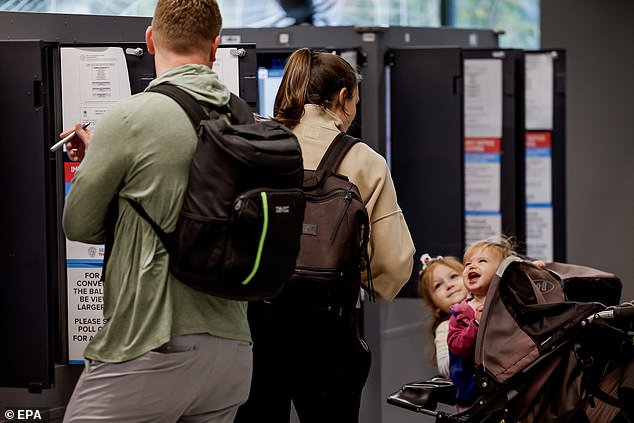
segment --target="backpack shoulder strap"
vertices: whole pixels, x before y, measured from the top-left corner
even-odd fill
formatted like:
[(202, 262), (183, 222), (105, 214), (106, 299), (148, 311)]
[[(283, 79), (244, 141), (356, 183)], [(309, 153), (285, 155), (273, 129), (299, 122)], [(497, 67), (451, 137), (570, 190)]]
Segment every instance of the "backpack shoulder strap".
[(352, 146), (361, 140), (341, 132), (335, 138), (331, 143), (321, 160), (317, 168), (319, 170), (335, 172), (346, 154)]
[[(196, 129), (201, 121), (210, 117), (198, 102), (189, 94), (183, 90), (173, 85), (167, 83), (163, 83), (155, 86), (148, 89), (147, 91), (161, 93), (175, 100), (187, 114)], [(169, 235), (164, 231), (160, 227), (149, 215), (140, 203), (134, 200), (128, 198), (127, 201), (140, 216), (149, 223), (169, 253), (170, 251)]]
[(158, 237), (161, 241), (169, 254), (170, 252), (170, 235), (163, 231), (160, 227), (148, 214), (140, 203), (134, 200), (127, 198), (128, 202), (132, 207), (152, 228)]
[[(202, 120), (207, 120), (210, 116), (205, 111), (195, 98), (185, 91), (173, 85), (165, 83), (154, 86), (147, 91), (160, 93), (166, 95), (171, 98), (179, 104), (187, 114), (196, 129)], [(231, 112), (232, 116), (232, 120), (236, 120), (240, 123), (250, 123), (254, 121), (253, 115), (250, 111), (248, 104), (238, 97), (231, 93), (230, 101), (228, 105), (219, 108), (215, 108), (212, 112), (217, 112), (227, 113)], [(163, 231), (160, 227), (148, 214), (139, 202), (131, 199), (127, 199), (128, 202), (139, 215), (149, 223), (169, 253), (170, 251), (170, 235)]]
[(231, 119), (233, 123), (246, 124), (255, 122), (254, 116), (252, 111), (248, 104), (241, 98), (232, 93), (228, 105), (229, 112), (231, 113)]

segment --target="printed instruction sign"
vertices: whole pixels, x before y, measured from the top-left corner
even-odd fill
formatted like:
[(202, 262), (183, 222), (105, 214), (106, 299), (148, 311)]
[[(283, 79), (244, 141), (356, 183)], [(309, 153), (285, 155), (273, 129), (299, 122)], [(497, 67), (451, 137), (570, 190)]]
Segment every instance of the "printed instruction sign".
[(554, 224), (552, 190), (553, 183), (552, 166), (552, 142), (551, 138), (554, 122), (554, 61), (556, 57), (556, 52), (541, 52), (525, 54), (525, 73), (526, 77), (525, 106), (526, 146), (525, 154), (526, 160), (526, 239), (527, 253), (530, 257), (548, 262), (554, 260)]
[(219, 48), (216, 53), (216, 60), (213, 64), (213, 69), (217, 74), (219, 78), (227, 87), (231, 92), (237, 96), (240, 96), (239, 85), (239, 56), (237, 52), (240, 49), (232, 48)]
[(552, 190), (552, 145), (550, 132), (544, 131), (540, 132), (526, 132), (526, 148), (525, 152), (526, 162), (526, 233), (527, 255), (532, 258), (548, 262), (554, 260), (554, 236)]
[(501, 231), (501, 138), (466, 138), (465, 143), (465, 205), (466, 241), (468, 245), (475, 241), (499, 235)]
[[(61, 47), (60, 52), (62, 99), (62, 123), (64, 128), (72, 128), (76, 122), (86, 123), (90, 122), (89, 130), (94, 131), (107, 110), (122, 99), (131, 95), (131, 90), (128, 69), (124, 50), (119, 47)], [(66, 249), (68, 328), (68, 359), (70, 363), (83, 363), (83, 352), (88, 343), (106, 322), (103, 318), (103, 285), (100, 281), (105, 250), (103, 245), (92, 245), (66, 240)], [(235, 47), (218, 49), (217, 58), (213, 68), (220, 78), (234, 94), (239, 95), (239, 55), (231, 54)], [(65, 194), (69, 192), (78, 163), (69, 162), (64, 164), (65, 184)]]
[(531, 53), (525, 55), (525, 126), (526, 130), (552, 130), (553, 126), (554, 100), (553, 96), (554, 90), (554, 76), (553, 53), (550, 52), (546, 53)]
[(464, 98), (465, 138), (487, 137), (502, 138), (502, 101), (503, 97), (502, 86), (502, 59), (464, 59)]
[[(103, 287), (100, 278), (103, 265), (104, 251), (104, 245), (94, 245), (71, 241), (66, 239), (67, 295), (68, 341), (69, 363), (83, 363), (83, 351), (88, 343), (105, 322), (103, 318)], [(67, 194), (74, 174), (79, 165), (74, 162), (66, 162), (64, 166), (66, 192)]]
[(465, 129), (465, 238), (467, 245), (478, 240), (500, 235), (502, 228), (501, 203), (501, 151), (503, 108), (502, 73), (502, 59), (464, 59), (465, 87), (465, 103), (464, 107)]
[[(86, 123), (90, 122), (90, 131), (95, 130), (101, 118), (110, 107), (122, 99), (131, 95), (129, 76), (125, 54), (121, 47), (61, 47), (62, 122), (64, 128), (73, 127), (76, 122)], [(103, 288), (100, 278), (104, 254), (104, 246), (87, 244), (66, 240), (68, 354), (69, 363), (83, 363), (83, 353), (87, 344), (105, 323), (103, 316)], [(68, 162), (64, 164), (65, 192), (69, 191), (78, 163)]]

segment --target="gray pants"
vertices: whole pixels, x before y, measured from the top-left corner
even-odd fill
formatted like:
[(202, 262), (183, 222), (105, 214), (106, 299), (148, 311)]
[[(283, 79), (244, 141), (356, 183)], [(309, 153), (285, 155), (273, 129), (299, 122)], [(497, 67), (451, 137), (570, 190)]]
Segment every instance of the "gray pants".
[(245, 342), (220, 338), (203, 334), (176, 337), (159, 349), (147, 353), (135, 359), (120, 363), (109, 363), (87, 360), (85, 368), (78, 381), (66, 411), (64, 422), (114, 422), (118, 423), (139, 422), (207, 422), (232, 423), (239, 405), (248, 399), (252, 370), (252, 345)]

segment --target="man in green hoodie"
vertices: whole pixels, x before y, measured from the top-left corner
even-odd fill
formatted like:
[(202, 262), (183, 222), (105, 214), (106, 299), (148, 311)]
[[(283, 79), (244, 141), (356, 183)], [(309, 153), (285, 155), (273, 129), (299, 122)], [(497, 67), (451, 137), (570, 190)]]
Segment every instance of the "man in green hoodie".
[[(107, 322), (88, 345), (84, 353), (86, 365), (67, 408), (64, 422), (95, 421), (118, 422), (232, 422), (238, 406), (247, 399), (252, 372), (252, 347), (244, 302), (222, 299), (193, 290), (173, 277), (168, 270), (168, 255), (149, 224), (131, 207), (126, 199), (136, 199), (164, 231), (174, 231), (186, 186), (191, 159), (197, 142), (197, 134), (188, 117), (175, 101), (160, 93), (144, 92), (129, 97), (108, 110), (93, 134), (76, 125), (77, 135), (66, 146), (70, 157), (81, 161), (65, 203), (63, 225), (67, 238), (85, 243), (104, 244), (108, 206), (113, 202), (119, 206), (115, 234), (104, 283), (104, 318)], [(146, 31), (147, 49), (154, 57), (157, 78), (149, 86), (167, 82), (188, 91), (206, 108), (226, 105), (231, 94), (211, 69), (219, 42), (221, 16), (216, 0), (158, 0), (151, 26)]]

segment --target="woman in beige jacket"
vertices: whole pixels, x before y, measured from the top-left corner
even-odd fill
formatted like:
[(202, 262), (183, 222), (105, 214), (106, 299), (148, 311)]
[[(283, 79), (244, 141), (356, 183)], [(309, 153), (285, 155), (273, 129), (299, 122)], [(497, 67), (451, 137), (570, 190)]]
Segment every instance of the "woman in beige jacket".
[[(287, 297), (283, 306), (278, 298), (266, 304), (250, 304), (249, 315), (254, 341), (254, 373), (249, 401), (239, 410), (237, 422), (253, 422), (258, 421), (289, 422), (291, 400), (302, 422), (358, 422), (361, 392), (369, 370), (370, 360), (368, 348), (356, 333), (342, 328), (349, 325), (349, 319), (331, 312), (326, 303), (321, 311), (307, 305), (319, 294), (306, 290), (293, 298), (289, 307)], [(332, 141), (341, 132), (346, 132), (354, 119), (359, 98), (357, 73), (342, 57), (332, 54), (299, 49), (289, 57), (275, 103), (275, 119), (290, 127), (299, 140), (303, 155), (304, 169), (315, 169)], [(389, 169), (384, 158), (364, 143), (358, 142), (347, 153), (337, 170), (357, 186), (369, 216), (370, 228), (369, 254), (374, 295), (381, 300), (392, 300), (410, 277), (413, 263), (414, 245), (397, 199)], [(363, 287), (368, 289), (366, 280)]]

